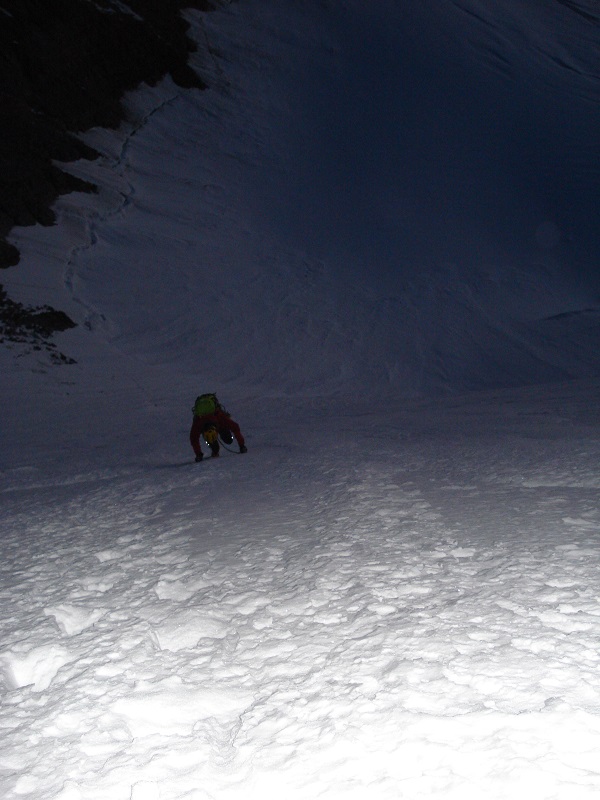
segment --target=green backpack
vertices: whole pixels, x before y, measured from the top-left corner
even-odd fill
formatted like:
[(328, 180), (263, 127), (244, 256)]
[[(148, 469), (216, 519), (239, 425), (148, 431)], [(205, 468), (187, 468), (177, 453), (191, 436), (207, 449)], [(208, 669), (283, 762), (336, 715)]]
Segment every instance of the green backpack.
[(197, 397), (193, 408), (193, 412), (195, 416), (200, 416), (211, 415), (215, 413), (219, 405), (216, 394), (212, 393), (206, 393)]

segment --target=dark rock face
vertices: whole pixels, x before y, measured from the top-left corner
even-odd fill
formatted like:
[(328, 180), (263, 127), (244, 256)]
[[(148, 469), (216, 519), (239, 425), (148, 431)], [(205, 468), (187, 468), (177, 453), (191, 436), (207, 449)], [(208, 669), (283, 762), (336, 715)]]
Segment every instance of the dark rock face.
[[(95, 126), (117, 127), (123, 116), (122, 95), (143, 82), (154, 85), (168, 72), (181, 87), (203, 87), (202, 81), (188, 65), (187, 59), (195, 44), (186, 36), (187, 24), (180, 15), (181, 8), (192, 7), (207, 11), (214, 7), (205, 0), (51, 0), (3, 0), (0, 7), (0, 99), (3, 121), (0, 131), (0, 269), (18, 265), (19, 252), (5, 240), (12, 227), (33, 224), (52, 225), (56, 219), (50, 207), (58, 196), (75, 190), (94, 191), (94, 186), (62, 171), (51, 162), (95, 157), (96, 153), (72, 135)], [(45, 329), (48, 336), (55, 330), (63, 330), (59, 311), (56, 318), (46, 317)], [(6, 318), (11, 300), (0, 292), (0, 322)], [(28, 309), (33, 318), (40, 310)]]
[(49, 306), (37, 307), (26, 307), (21, 304), (10, 299), (0, 286), (0, 345), (6, 342), (21, 344), (34, 351), (45, 350), (50, 356), (51, 362), (59, 364), (74, 363), (72, 359), (59, 352), (55, 344), (49, 340), (53, 333), (75, 327), (75, 323), (63, 311), (58, 311)]

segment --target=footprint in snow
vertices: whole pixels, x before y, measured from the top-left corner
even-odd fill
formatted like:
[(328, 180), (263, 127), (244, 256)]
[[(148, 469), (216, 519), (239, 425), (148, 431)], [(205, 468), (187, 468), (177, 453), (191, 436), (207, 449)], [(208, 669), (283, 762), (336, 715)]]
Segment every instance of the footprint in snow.
[(21, 652), (15, 648), (0, 653), (0, 672), (3, 676), (5, 684), (11, 689), (16, 689), (30, 686), (33, 692), (42, 692), (48, 688), (61, 668), (73, 659), (65, 648), (54, 645), (44, 645), (25, 652)]
[(92, 626), (105, 615), (105, 609), (93, 609), (91, 610), (76, 606), (67, 604), (62, 604), (57, 606), (44, 608), (44, 614), (54, 618), (60, 630), (65, 634), (70, 636), (79, 634), (84, 630)]

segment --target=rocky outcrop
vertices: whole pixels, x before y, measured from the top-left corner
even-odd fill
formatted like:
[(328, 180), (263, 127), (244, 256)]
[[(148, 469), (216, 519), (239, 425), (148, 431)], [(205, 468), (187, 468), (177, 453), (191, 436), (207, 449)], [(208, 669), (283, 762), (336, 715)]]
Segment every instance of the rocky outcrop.
[[(19, 253), (5, 238), (13, 227), (34, 224), (51, 225), (55, 221), (51, 206), (59, 195), (75, 190), (94, 191), (94, 186), (60, 170), (53, 162), (96, 157), (95, 152), (73, 135), (95, 126), (117, 127), (123, 116), (122, 95), (143, 82), (154, 85), (168, 72), (181, 87), (203, 87), (202, 81), (186, 62), (195, 45), (186, 35), (187, 26), (179, 11), (186, 6), (208, 11), (214, 6), (206, 0), (33, 0), (1, 0), (0, 11), (0, 97), (4, 123), (0, 127), (0, 269), (18, 265)], [(19, 307), (20, 333), (26, 337), (35, 329), (38, 339), (50, 336), (53, 329), (51, 309), (44, 307), (47, 323), (40, 328), (33, 319), (41, 310)], [(20, 336), (14, 313), (16, 306), (0, 288), (0, 326)], [(60, 312), (54, 312), (61, 326), (65, 321)]]

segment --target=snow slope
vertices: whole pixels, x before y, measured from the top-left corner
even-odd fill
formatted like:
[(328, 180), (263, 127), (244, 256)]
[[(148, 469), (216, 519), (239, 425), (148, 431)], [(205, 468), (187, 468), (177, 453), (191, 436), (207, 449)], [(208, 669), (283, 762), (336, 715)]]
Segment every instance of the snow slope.
[(599, 608), (598, 410), (599, 384), (477, 394), (448, 403), (415, 401), (392, 413), (295, 401), (240, 416), (249, 437), (249, 454), (193, 464), (171, 428), (159, 419), (142, 458), (136, 436), (117, 429), (131, 455), (115, 467), (113, 449), (89, 448), (87, 469), (58, 477), (41, 464), (6, 472), (2, 496), (2, 745), (0, 752), (2, 797), (65, 800), (223, 798), (315, 798), (473, 798), (478, 797), (593, 798), (600, 786), (597, 752), (600, 745)]
[(48, 299), (48, 287), (56, 284), (56, 305), (129, 353), (219, 376), (219, 382), (264, 391), (344, 392), (350, 383), (402, 395), (530, 383), (596, 375), (599, 283), (597, 263), (599, 157), (595, 142), (599, 111), (598, 26), (565, 4), (544, 1), (529, 12), (498, 1), (484, 19), (475, 13), (480, 4), (427, 2), (420, 4), (385, 2), (366, 14), (361, 3), (324, 4), (234, 3), (213, 14), (192, 16), (194, 35), (206, 46), (194, 62), (213, 89), (183, 93), (167, 83), (132, 100), (132, 126), (117, 135), (96, 130), (85, 138), (107, 156), (103, 164), (80, 163), (73, 171), (104, 186), (100, 198), (73, 196), (61, 204), (65, 233), (26, 229), (17, 234), (24, 267), (7, 274), (6, 286), (24, 300)]
[[(196, 35), (211, 44), (199, 68), (213, 88), (183, 93), (168, 81), (130, 96), (131, 120), (118, 132), (96, 130), (86, 135), (106, 156), (68, 168), (101, 184), (99, 196), (72, 195), (59, 201), (57, 227), (15, 231), (24, 260), (5, 280), (14, 298), (63, 308), (81, 324), (59, 342), (78, 364), (55, 369), (37, 352), (1, 351), (0, 552), (0, 794), (8, 800), (226, 800), (230, 798), (466, 798), (524, 796), (538, 800), (595, 798), (600, 787), (599, 568), (599, 404), (596, 192), (597, 35), (592, 4), (542, 2), (527, 10), (506, 2), (381, 3), (368, 11), (357, 4), (243, 2), (192, 19)], [(195, 394), (215, 388), (242, 426), (250, 452), (194, 464), (187, 438)]]

